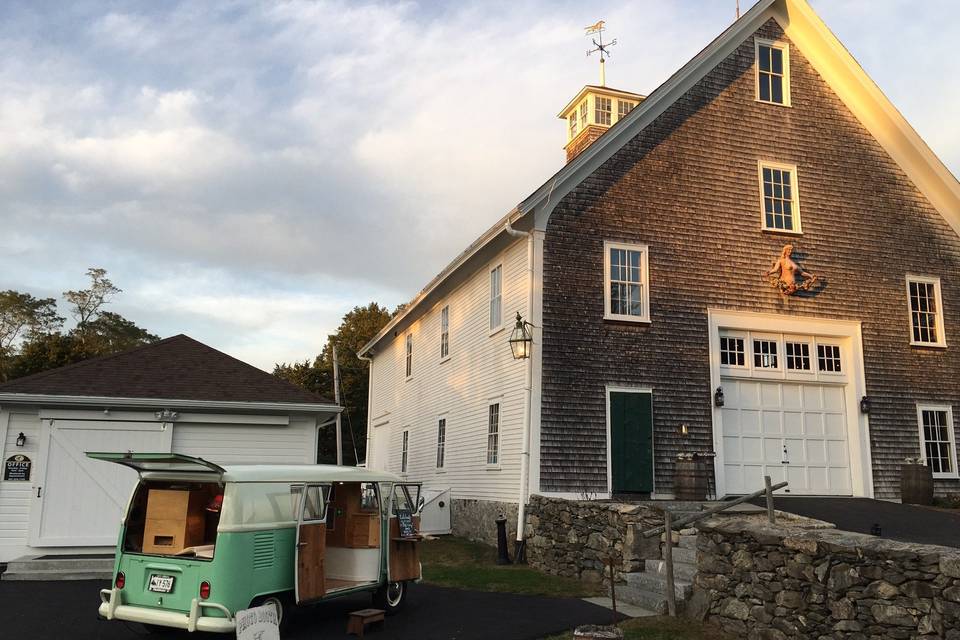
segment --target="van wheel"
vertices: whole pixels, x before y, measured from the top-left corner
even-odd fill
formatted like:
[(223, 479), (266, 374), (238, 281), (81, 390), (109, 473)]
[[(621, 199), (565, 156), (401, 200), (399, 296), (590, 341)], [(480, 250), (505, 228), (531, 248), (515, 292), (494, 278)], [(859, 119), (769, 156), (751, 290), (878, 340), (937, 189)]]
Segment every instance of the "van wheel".
[(374, 605), (378, 608), (383, 609), (387, 615), (392, 615), (400, 611), (405, 603), (406, 586), (406, 582), (388, 582), (375, 592), (373, 598)]
[(291, 598), (285, 594), (273, 594), (257, 597), (251, 604), (251, 608), (271, 604), (277, 612), (279, 629), (282, 634), (290, 629), (290, 621), (293, 605)]

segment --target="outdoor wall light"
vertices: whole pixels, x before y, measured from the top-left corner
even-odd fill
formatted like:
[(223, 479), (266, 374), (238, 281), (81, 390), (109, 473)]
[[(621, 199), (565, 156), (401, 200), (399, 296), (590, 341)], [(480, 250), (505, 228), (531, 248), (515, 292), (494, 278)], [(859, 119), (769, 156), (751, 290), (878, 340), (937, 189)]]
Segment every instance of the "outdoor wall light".
[(24, 447), (26, 442), (26, 437), (24, 433), (20, 432), (15, 442), (17, 447)]
[(863, 396), (861, 399), (859, 404), (861, 413), (866, 414), (870, 413), (871, 406), (871, 402), (869, 396)]
[(679, 434), (683, 437), (687, 437), (689, 434), (689, 430), (688, 425), (684, 423), (680, 425), (679, 430)]
[(532, 335), (528, 328), (535, 326), (524, 320), (517, 311), (515, 328), (511, 334), (509, 341), (513, 356), (517, 360), (526, 359), (530, 357), (532, 349)]
[(724, 395), (722, 387), (717, 387), (714, 396), (714, 402), (715, 406), (719, 408), (724, 406)]

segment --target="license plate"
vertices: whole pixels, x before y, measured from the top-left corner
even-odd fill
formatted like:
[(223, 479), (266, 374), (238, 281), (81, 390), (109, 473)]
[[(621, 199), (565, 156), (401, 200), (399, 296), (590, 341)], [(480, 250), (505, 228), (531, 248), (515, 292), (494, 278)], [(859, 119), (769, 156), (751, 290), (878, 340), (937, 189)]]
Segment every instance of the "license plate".
[(151, 575), (148, 590), (154, 592), (167, 593), (171, 592), (174, 582), (174, 576)]

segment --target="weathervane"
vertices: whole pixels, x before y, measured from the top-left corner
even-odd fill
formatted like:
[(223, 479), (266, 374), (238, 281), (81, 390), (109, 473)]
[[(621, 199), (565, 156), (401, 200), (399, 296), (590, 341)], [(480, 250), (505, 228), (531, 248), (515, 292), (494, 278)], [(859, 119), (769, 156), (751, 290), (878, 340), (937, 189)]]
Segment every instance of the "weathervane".
[(602, 35), (605, 28), (605, 21), (601, 20), (585, 28), (585, 35), (590, 36), (596, 33), (596, 37), (591, 39), (595, 48), (587, 51), (587, 57), (596, 52), (600, 52), (600, 86), (605, 86), (605, 57), (611, 55), (608, 48), (617, 44), (617, 40), (614, 39), (604, 44)]

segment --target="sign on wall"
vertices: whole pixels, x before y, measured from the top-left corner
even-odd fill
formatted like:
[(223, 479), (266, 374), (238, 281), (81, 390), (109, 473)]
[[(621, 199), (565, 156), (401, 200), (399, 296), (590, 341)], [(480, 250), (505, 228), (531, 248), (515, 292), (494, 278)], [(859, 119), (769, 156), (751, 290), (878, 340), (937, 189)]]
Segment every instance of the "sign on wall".
[(22, 454), (16, 454), (5, 461), (3, 477), (3, 481), (30, 481), (32, 461), (28, 457)]

